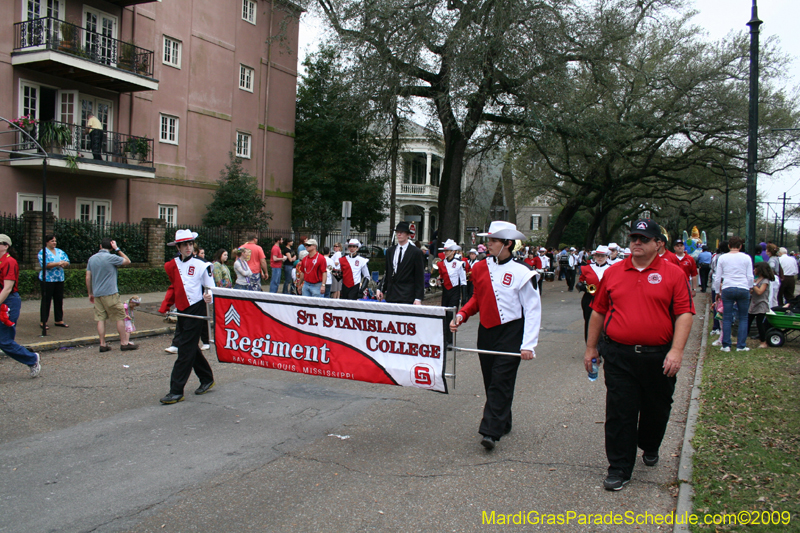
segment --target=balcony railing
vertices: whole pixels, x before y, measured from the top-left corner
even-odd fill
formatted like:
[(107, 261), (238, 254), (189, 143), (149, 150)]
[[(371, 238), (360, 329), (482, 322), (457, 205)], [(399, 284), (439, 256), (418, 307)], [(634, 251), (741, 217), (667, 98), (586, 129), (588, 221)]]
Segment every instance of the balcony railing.
[(131, 43), (120, 41), (104, 34), (88, 30), (76, 25), (50, 17), (44, 17), (15, 24), (15, 51), (53, 50), (61, 52), (96, 63), (128, 71), (149, 78), (153, 78), (154, 52), (138, 47)]
[[(85, 133), (85, 128), (79, 125), (53, 121), (43, 121), (36, 124), (28, 133), (35, 138), (49, 155), (94, 159), (95, 152), (92, 145), (91, 135)], [(133, 136), (118, 132), (104, 130), (96, 153), (102, 161), (121, 163), (153, 167), (153, 156), (154, 140), (150, 138)], [(22, 134), (18, 134), (18, 151), (29, 151), (37, 149), (33, 143), (24, 141)]]
[(397, 193), (400, 194), (418, 196), (431, 196), (438, 197), (440, 187), (426, 184), (418, 184), (398, 183), (397, 188)]

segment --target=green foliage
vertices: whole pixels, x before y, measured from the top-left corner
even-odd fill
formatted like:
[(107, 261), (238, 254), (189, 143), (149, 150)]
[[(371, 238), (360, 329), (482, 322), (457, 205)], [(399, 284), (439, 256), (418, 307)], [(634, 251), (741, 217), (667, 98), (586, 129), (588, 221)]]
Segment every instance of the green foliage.
[[(118, 273), (118, 286), (120, 293), (154, 292), (166, 290), (169, 286), (169, 280), (163, 267), (157, 268), (119, 268)], [(65, 296), (70, 297), (88, 296), (85, 283), (85, 269), (78, 268), (72, 269), (67, 268), (65, 272)], [(30, 270), (21, 270), (19, 280), (19, 292), (22, 298), (33, 299), (40, 297), (40, 281), (38, 277), (38, 271)]]
[(147, 261), (147, 242), (146, 235), (138, 224), (107, 224), (103, 225), (66, 219), (56, 219), (54, 226), (54, 233), (57, 237), (58, 247), (66, 252), (72, 263), (84, 263), (99, 250), (101, 242), (104, 238), (108, 237), (116, 240), (118, 246), (123, 250), (133, 263), (142, 263)]
[(753, 343), (747, 358), (733, 352), (723, 353), (711, 347), (704, 361), (702, 393), (696, 431), (692, 444), (696, 451), (693, 458), (694, 509), (699, 514), (736, 513), (740, 511), (776, 511), (785, 513), (781, 525), (761, 525), (736, 527), (735, 523), (722, 526), (700, 525), (692, 527), (692, 531), (800, 531), (800, 505), (796, 496), (800, 466), (800, 411), (797, 403), (798, 377), (800, 373), (797, 344), (791, 341), (781, 348), (755, 349)]
[(51, 121), (42, 121), (39, 127), (39, 143), (46, 148), (52, 146), (61, 148), (70, 144), (72, 140), (72, 133), (69, 125), (58, 123)]
[(149, 146), (148, 139), (141, 137), (135, 137), (133, 136), (129, 138), (126, 147), (126, 151), (129, 152), (133, 155), (142, 155), (141, 160), (147, 160), (149, 153)]
[(257, 185), (257, 180), (243, 169), (241, 159), (234, 156), (233, 152), (229, 152), (229, 162), (220, 173), (220, 177), (218, 181), (219, 187), (214, 193), (212, 203), (207, 206), (208, 211), (203, 218), (203, 224), (207, 226), (225, 226), (229, 228), (248, 228), (265, 229), (272, 216), (269, 212), (265, 211), (266, 204), (262, 197)]
[[(583, 246), (586, 241), (588, 227), (592, 217), (585, 211), (579, 211), (571, 220), (565, 228), (560, 240), (561, 244), (558, 244), (559, 251), (566, 246), (574, 246), (579, 249)], [(558, 212), (556, 209), (550, 218), (550, 223), (551, 229), (557, 218)]]
[(341, 218), (342, 201), (353, 201), (351, 222), (354, 229), (364, 231), (384, 218), (383, 211), (387, 204), (385, 196), (385, 178), (376, 176), (372, 170), (380, 152), (377, 140), (370, 132), (370, 123), (365, 105), (358, 100), (352, 80), (344, 75), (340, 56), (331, 48), (322, 48), (304, 62), (307, 73), (298, 86), (293, 189), (296, 200), (293, 204), (293, 219), (315, 230), (330, 231)]

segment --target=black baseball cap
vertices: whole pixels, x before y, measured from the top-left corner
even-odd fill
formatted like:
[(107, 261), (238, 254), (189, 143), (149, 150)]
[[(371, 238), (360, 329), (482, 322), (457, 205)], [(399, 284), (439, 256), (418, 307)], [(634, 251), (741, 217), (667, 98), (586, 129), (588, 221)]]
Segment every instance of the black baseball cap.
[(660, 227), (657, 223), (650, 219), (639, 219), (632, 224), (630, 232), (630, 235), (640, 235), (651, 238), (657, 239), (661, 234)]
[(673, 242), (673, 246), (678, 245), (678, 244), (683, 245), (685, 244), (683, 240), (681, 239), (677, 239)]

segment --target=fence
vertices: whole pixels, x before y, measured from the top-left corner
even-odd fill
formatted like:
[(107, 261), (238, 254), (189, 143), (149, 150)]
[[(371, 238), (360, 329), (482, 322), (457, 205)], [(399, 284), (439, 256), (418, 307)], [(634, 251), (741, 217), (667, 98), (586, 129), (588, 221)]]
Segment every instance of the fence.
[(229, 256), (232, 248), (237, 247), (245, 241), (237, 242), (237, 231), (221, 227), (192, 226), (180, 225), (179, 227), (171, 226), (166, 226), (165, 251), (164, 257), (166, 262), (176, 256), (176, 248), (173, 246), (167, 246), (166, 244), (173, 241), (177, 229), (189, 229), (194, 232), (198, 233), (197, 245), (205, 250), (205, 258), (210, 261), (212, 260), (214, 255), (219, 249), (223, 249), (229, 252)]
[(99, 224), (90, 222), (62, 219), (56, 219), (54, 224), (53, 233), (56, 235), (58, 246), (67, 253), (72, 263), (85, 263), (94, 254), (98, 251), (102, 240), (107, 237), (116, 240), (117, 246), (121, 248), (133, 263), (147, 263), (147, 235), (140, 224), (116, 223)]
[(19, 251), (24, 249), (24, 226), (22, 220), (18, 216), (6, 213), (3, 213), (0, 217), (0, 233), (8, 235), (12, 241), (12, 244), (15, 249)]

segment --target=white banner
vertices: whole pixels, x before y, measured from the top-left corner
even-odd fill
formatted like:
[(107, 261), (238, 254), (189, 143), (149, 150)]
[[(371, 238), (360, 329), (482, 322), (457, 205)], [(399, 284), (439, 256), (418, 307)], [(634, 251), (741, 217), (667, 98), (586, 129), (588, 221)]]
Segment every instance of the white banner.
[(446, 326), (446, 308), (439, 307), (316, 298), (229, 289), (214, 288), (215, 328), (215, 341), (218, 359), (225, 362), (258, 366), (313, 375), (421, 388), (446, 393), (444, 330)]

